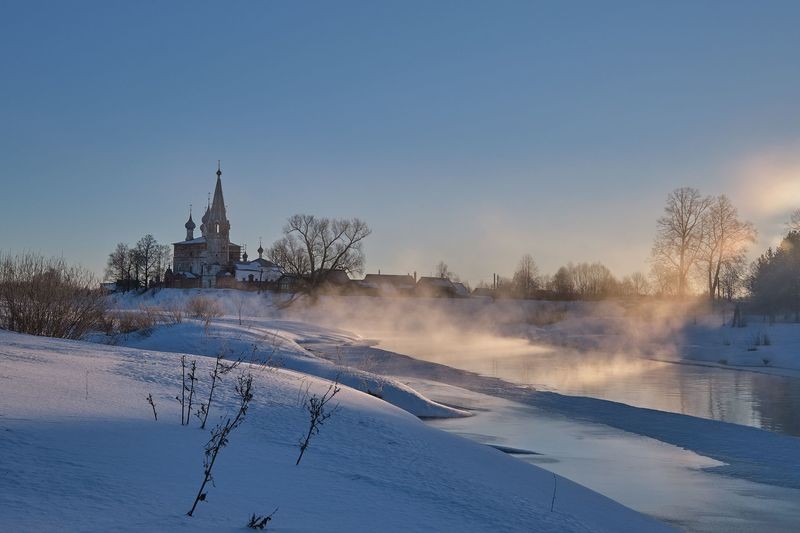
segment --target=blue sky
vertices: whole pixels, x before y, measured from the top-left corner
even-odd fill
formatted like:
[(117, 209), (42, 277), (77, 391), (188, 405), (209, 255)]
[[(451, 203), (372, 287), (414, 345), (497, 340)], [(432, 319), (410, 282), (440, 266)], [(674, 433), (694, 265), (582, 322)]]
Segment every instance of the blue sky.
[(761, 231), (761, 247), (774, 241), (791, 206), (800, 204), (800, 2), (399, 2), (3, 2), (0, 19), (0, 160), (3, 166), (0, 248), (59, 254), (101, 272), (107, 254), (119, 241), (132, 242), (147, 232), (166, 243), (183, 239), (187, 205), (204, 206), (220, 158), (233, 239), (255, 250), (260, 235), (267, 244), (278, 238), (284, 219), (297, 212), (364, 218), (374, 230), (366, 245), (368, 271), (429, 273), (440, 259), (470, 281), (490, 280), (493, 271), (509, 275), (522, 254), (531, 253), (545, 272), (569, 261), (603, 261), (620, 275), (645, 268), (652, 235), (668, 191), (687, 184), (710, 194), (728, 193)]

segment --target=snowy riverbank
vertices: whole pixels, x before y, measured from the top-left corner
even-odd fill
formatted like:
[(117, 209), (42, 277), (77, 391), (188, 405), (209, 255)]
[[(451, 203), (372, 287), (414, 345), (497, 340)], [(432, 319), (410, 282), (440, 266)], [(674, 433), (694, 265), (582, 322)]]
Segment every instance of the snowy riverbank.
[[(202, 475), (202, 450), (209, 433), (179, 424), (179, 407), (173, 396), (180, 390), (179, 354), (43, 338), (0, 332), (0, 454), (6, 458), (0, 478), (0, 529), (9, 531), (66, 530), (240, 530), (253, 512), (264, 514), (280, 508), (269, 528), (275, 531), (623, 531), (663, 531), (668, 527), (564, 479), (559, 479), (555, 507), (552, 513), (553, 475), (489, 448), (428, 427), (412, 415), (370, 396), (345, 387), (337, 398), (342, 408), (322, 429), (300, 466), (295, 466), (297, 443), (306, 426), (306, 414), (298, 403), (298, 392), (306, 383), (314, 393), (325, 389), (328, 382), (293, 371), (253, 368), (256, 394), (245, 422), (231, 437), (230, 445), (222, 451), (215, 470), (215, 484), (193, 518), (185, 517)], [(230, 377), (221, 391), (219, 408), (211, 415), (215, 419), (232, 408)], [(156, 423), (145, 397), (152, 393), (160, 417)], [(194, 356), (205, 376), (211, 359)]]

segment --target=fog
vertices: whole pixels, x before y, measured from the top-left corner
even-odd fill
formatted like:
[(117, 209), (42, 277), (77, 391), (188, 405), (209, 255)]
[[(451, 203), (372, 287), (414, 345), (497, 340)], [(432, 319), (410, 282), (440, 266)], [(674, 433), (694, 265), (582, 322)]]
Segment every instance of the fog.
[[(530, 375), (535, 373), (536, 379), (554, 383), (579, 382), (602, 382), (648, 370), (650, 363), (646, 358), (672, 359), (677, 357), (684, 327), (699, 320), (720, 320), (707, 312), (703, 303), (680, 303), (649, 301), (562, 302), (506, 300), (341, 297), (325, 297), (312, 304), (300, 301), (285, 312), (288, 317), (351, 331), (385, 349), (444, 364), (500, 377), (514, 377), (514, 381), (531, 382)], [(569, 365), (554, 364), (554, 356), (563, 358), (569, 353)], [(559, 374), (545, 378), (547, 372)]]

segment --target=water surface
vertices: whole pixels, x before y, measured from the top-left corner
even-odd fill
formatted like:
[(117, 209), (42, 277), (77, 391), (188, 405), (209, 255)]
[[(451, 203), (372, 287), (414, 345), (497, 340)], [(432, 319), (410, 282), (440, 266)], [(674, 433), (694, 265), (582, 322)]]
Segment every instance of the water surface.
[(641, 407), (746, 425), (800, 437), (800, 378), (725, 368), (671, 363), (618, 354), (582, 353), (562, 348), (532, 345), (527, 340), (476, 336), (450, 340), (442, 343), (431, 343), (430, 339), (389, 336), (381, 339), (380, 347), (415, 357), (480, 374), (563, 394), (604, 399)]

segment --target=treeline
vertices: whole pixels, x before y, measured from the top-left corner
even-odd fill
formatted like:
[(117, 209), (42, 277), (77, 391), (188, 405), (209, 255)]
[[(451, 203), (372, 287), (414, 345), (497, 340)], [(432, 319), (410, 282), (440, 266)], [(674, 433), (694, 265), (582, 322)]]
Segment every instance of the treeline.
[(114, 251), (109, 254), (105, 272), (105, 279), (116, 283), (119, 290), (125, 291), (138, 288), (148, 288), (161, 283), (165, 271), (170, 265), (172, 257), (172, 250), (169, 244), (160, 244), (151, 234), (147, 234), (138, 241), (134, 246), (130, 246), (125, 243), (118, 243)]
[(539, 298), (569, 300), (578, 299), (599, 299), (618, 296), (629, 297), (638, 297), (652, 294), (650, 283), (645, 275), (638, 272), (620, 279), (616, 278), (608, 267), (599, 262), (569, 263), (561, 267), (552, 275), (542, 274), (532, 256), (527, 253), (519, 262), (517, 268), (511, 277), (495, 276), (491, 284), (482, 281), (477, 288), (485, 291), (490, 290), (495, 297), (529, 299)]
[(800, 321), (800, 230), (791, 228), (778, 247), (774, 250), (770, 248), (756, 259), (751, 266), (748, 282), (752, 303), (756, 310), (762, 312), (774, 319), (777, 313), (793, 313), (795, 321)]
[[(752, 223), (741, 219), (736, 208), (725, 195), (707, 196), (695, 188), (683, 187), (669, 193), (662, 217), (657, 220), (657, 231), (650, 258), (650, 271), (647, 275), (639, 271), (619, 279), (601, 262), (570, 263), (559, 268), (552, 276), (540, 274), (531, 255), (524, 255), (512, 277), (495, 276), (491, 284), (483, 283), (478, 288), (493, 291), (494, 296), (516, 298), (598, 299), (612, 297), (635, 297), (648, 296), (685, 297), (691, 294), (705, 293), (712, 299), (732, 299), (745, 294), (754, 287), (748, 267), (747, 254), (748, 246), (756, 240), (756, 231)], [(787, 252), (769, 252), (776, 255), (761, 258), (762, 265), (787, 261)], [(785, 268), (776, 266), (772, 269), (762, 266), (765, 271), (778, 271)], [(800, 210), (795, 217), (800, 231)], [(798, 306), (800, 309), (800, 285), (798, 291)]]

